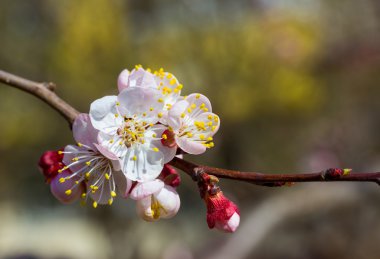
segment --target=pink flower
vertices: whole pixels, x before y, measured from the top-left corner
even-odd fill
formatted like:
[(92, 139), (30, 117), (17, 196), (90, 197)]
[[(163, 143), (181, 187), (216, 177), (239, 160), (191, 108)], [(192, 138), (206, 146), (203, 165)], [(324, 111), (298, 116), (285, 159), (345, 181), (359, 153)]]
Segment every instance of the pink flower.
[(180, 207), (180, 199), (178, 194), (173, 186), (166, 185), (163, 181), (159, 179), (155, 179), (155, 180), (139, 183), (132, 189), (130, 196), (133, 199), (137, 201), (137, 214), (145, 220), (148, 221), (156, 221), (162, 218), (167, 219), (172, 217), (176, 215)]
[(212, 112), (211, 104), (208, 98), (200, 94), (191, 94), (184, 100), (178, 101), (171, 109), (168, 113), (167, 122), (172, 132), (166, 132), (164, 137), (167, 141), (166, 145), (170, 147), (174, 142), (184, 151), (188, 153), (197, 155), (205, 152), (207, 148), (212, 148), (214, 145), (212, 136), (218, 131), (220, 124), (220, 120), (218, 116)]
[[(122, 197), (126, 198), (133, 182), (126, 178), (120, 171), (120, 165), (119, 158), (105, 148), (97, 144), (97, 138), (98, 132), (92, 125), (88, 114), (80, 114), (75, 120), (73, 124), (73, 129), (74, 139), (79, 143), (76, 145), (67, 145), (62, 153), (64, 154), (63, 162), (66, 166), (57, 172), (62, 172), (57, 176), (62, 188), (66, 188), (65, 192), (68, 197), (77, 193), (77, 189), (81, 189), (82, 182), (86, 187), (86, 191), (82, 190), (82, 198), (86, 200), (89, 196), (93, 201), (93, 207), (97, 207), (98, 204), (107, 204), (111, 205), (118, 192)], [(73, 173), (66, 173), (68, 171)]]
[(224, 196), (222, 192), (218, 192), (217, 194), (213, 195), (206, 195), (205, 200), (207, 207), (207, 222), (210, 229), (214, 228), (214, 227), (222, 231), (231, 233), (236, 231), (237, 227), (239, 226), (240, 220), (240, 213), (238, 207), (231, 201)]

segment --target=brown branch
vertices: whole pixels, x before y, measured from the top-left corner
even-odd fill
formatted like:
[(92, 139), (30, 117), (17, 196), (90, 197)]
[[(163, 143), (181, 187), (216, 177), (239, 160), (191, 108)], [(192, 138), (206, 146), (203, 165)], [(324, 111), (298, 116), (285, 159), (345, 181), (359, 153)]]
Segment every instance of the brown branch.
[(69, 123), (71, 125), (79, 112), (70, 105), (64, 101), (54, 93), (55, 88), (55, 84), (51, 83), (41, 83), (32, 81), (9, 73), (4, 71), (0, 70), (0, 81), (7, 85), (12, 86), (29, 93), (37, 97), (49, 105), (54, 109), (60, 113)]
[[(329, 169), (321, 172), (313, 173), (291, 174), (267, 174), (252, 172), (243, 172), (194, 164), (185, 160), (179, 158), (175, 158), (169, 163), (173, 166), (183, 171), (192, 177), (196, 181), (201, 173), (206, 173), (217, 177), (253, 183), (254, 184), (266, 186), (281, 186), (286, 183), (299, 182), (355, 181), (360, 182), (374, 182), (380, 185), (380, 172), (368, 173), (350, 173), (346, 175), (338, 174), (344, 170), (340, 169)], [(33, 95), (39, 98), (61, 114), (71, 125), (79, 112), (70, 105), (57, 96), (54, 92), (55, 88), (55, 84), (51, 83), (39, 83), (14, 75), (4, 71), (0, 70), (0, 81), (7, 85), (15, 87)]]
[(343, 169), (328, 169), (324, 171), (313, 173), (278, 174), (268, 174), (253, 172), (244, 172), (213, 167), (195, 164), (176, 157), (169, 163), (173, 166), (183, 171), (193, 178), (192, 179), (196, 181), (200, 173), (206, 173), (221, 178), (230, 179), (247, 182), (259, 185), (271, 187), (283, 186), (287, 183), (302, 182), (331, 182), (335, 181), (368, 182), (374, 182), (380, 185), (380, 172), (368, 173), (351, 173), (344, 175), (336, 175), (331, 172), (337, 170), (343, 171)]

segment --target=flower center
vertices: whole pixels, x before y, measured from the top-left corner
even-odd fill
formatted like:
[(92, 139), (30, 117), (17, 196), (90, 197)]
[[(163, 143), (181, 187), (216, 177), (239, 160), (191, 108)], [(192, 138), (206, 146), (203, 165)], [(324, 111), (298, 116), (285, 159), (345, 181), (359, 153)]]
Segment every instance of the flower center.
[(144, 121), (137, 121), (133, 119), (129, 118), (125, 118), (125, 122), (123, 126), (117, 130), (117, 134), (122, 138), (122, 142), (128, 148), (135, 144), (144, 144), (145, 142), (145, 132), (148, 127), (150, 127), (150, 124), (149, 124)]

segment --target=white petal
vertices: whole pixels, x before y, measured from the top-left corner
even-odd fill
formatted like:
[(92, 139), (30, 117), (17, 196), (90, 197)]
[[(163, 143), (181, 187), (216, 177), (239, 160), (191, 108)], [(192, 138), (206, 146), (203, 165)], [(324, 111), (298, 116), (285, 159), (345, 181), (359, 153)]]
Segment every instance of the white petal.
[(115, 156), (120, 157), (124, 156), (127, 152), (127, 148), (124, 144), (124, 143), (123, 139), (118, 136), (117, 134), (113, 135), (114, 136), (101, 132), (99, 132), (98, 139), (99, 144), (115, 155)]
[(150, 222), (158, 220), (158, 218), (155, 219), (153, 215), (153, 212), (151, 206), (152, 205), (151, 196), (149, 196), (136, 202), (136, 210), (138, 215), (145, 220)]
[(155, 179), (160, 173), (163, 168), (163, 152), (155, 152), (148, 147), (142, 146), (140, 147), (133, 147), (129, 148), (127, 154), (123, 157), (122, 166), (122, 170), (126, 177), (134, 181), (142, 182)]
[[(82, 184), (78, 185), (75, 184), (76, 178), (67, 179), (65, 182), (61, 183), (58, 179), (68, 177), (71, 175), (66, 171), (58, 175), (53, 178), (50, 184), (50, 188), (52, 193), (56, 199), (65, 204), (68, 204), (73, 202), (78, 199), (83, 191), (83, 186), (81, 185)], [(71, 195), (67, 195), (65, 192), (70, 189), (72, 190)]]
[(145, 198), (151, 195), (160, 191), (164, 187), (164, 183), (163, 181), (159, 179), (155, 179), (155, 180), (139, 183), (133, 188), (130, 194), (131, 199), (138, 200), (144, 199)]
[(189, 95), (188, 96), (186, 99), (190, 104), (194, 104), (198, 107), (204, 104), (204, 108), (207, 108), (209, 112), (212, 112), (212, 107), (210, 102), (208, 98), (205, 96), (201, 94), (198, 94), (194, 93)]
[(155, 196), (155, 197), (162, 207), (161, 209), (160, 207), (160, 217), (165, 218), (170, 218), (176, 215), (180, 207), (180, 199), (178, 194), (174, 188), (168, 185), (164, 185), (166, 186), (159, 192), (153, 195)]
[(78, 115), (74, 121), (72, 129), (75, 141), (83, 144), (89, 146), (92, 150), (96, 150), (93, 144), (97, 142), (97, 140), (98, 130), (97, 130), (92, 126), (90, 118), (88, 114), (82, 113)]
[(181, 137), (176, 137), (176, 142), (178, 146), (179, 147), (184, 151), (187, 153), (197, 155), (204, 153), (206, 151), (206, 147), (202, 144), (199, 142), (197, 142), (187, 138), (186, 135)]
[(215, 227), (216, 228), (225, 232), (229, 232), (230, 233), (235, 232), (238, 227), (240, 222), (240, 218), (239, 214), (235, 212), (228, 221), (219, 222), (219, 221), (216, 222)]
[(117, 80), (118, 88), (119, 92), (120, 92), (126, 88), (128, 87), (128, 85), (130, 73), (127, 69), (124, 69), (119, 75)]
[(114, 170), (119, 171), (121, 168), (120, 161), (117, 155), (110, 151), (106, 148), (100, 145), (96, 144), (95, 145), (96, 149), (105, 157), (109, 159), (112, 163), (113, 167)]
[(104, 132), (109, 132), (110, 128), (114, 131), (117, 127), (123, 123), (123, 117), (114, 114), (117, 114), (116, 106), (117, 98), (116, 96), (106, 96), (96, 100), (91, 104), (90, 109), (90, 116), (92, 124), (94, 128)]
[(121, 197), (125, 198), (129, 197), (129, 193), (131, 189), (132, 185), (132, 181), (130, 179), (126, 178), (124, 174), (120, 171), (115, 171), (112, 173), (115, 183), (118, 192)]
[(160, 96), (158, 90), (147, 88), (134, 87), (132, 88), (128, 88), (124, 90), (119, 94), (118, 99), (120, 106), (118, 106), (118, 109), (121, 114), (129, 118), (139, 118), (149, 123), (157, 123), (159, 119), (157, 115), (162, 111), (163, 107), (163, 103), (159, 102)]
[[(165, 164), (171, 161), (174, 157), (176, 153), (177, 149), (177, 147), (176, 146), (172, 147), (168, 147), (163, 145), (161, 141), (161, 139), (156, 139), (158, 140), (153, 140), (151, 143), (152, 148), (157, 148), (163, 153), (164, 157), (164, 164)], [(154, 134), (152, 133), (156, 134), (157, 138), (162, 138), (161, 137), (164, 131), (168, 129), (166, 126), (157, 124), (148, 129), (150, 131), (148, 136), (150, 137)]]
[(171, 109), (168, 113), (167, 122), (169, 126), (173, 128), (174, 131), (178, 131), (181, 128), (182, 124), (183, 118), (181, 118), (181, 115), (186, 112), (186, 110), (189, 106), (190, 105), (186, 100), (182, 100), (182, 101), (177, 102)]
[(157, 89), (157, 85), (152, 74), (148, 72), (141, 68), (132, 71), (129, 77), (129, 81), (128, 86), (131, 87), (135, 87), (152, 88)]

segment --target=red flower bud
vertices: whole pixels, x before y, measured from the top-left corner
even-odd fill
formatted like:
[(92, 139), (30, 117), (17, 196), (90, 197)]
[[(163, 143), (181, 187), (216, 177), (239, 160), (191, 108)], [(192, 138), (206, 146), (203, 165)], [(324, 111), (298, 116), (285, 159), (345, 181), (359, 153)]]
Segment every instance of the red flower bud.
[(58, 170), (62, 169), (64, 166), (63, 162), (62, 164), (63, 154), (60, 154), (60, 151), (46, 151), (41, 157), (38, 164), (40, 169), (44, 176), (47, 183), (50, 183), (51, 179), (55, 177), (58, 173)]
[(175, 169), (171, 166), (167, 164), (165, 164), (163, 169), (159, 177), (160, 179), (164, 181), (166, 185), (169, 185), (175, 188), (179, 186), (181, 182), (181, 178), (176, 169)]
[(214, 228), (214, 227), (222, 231), (227, 232), (235, 232), (240, 222), (240, 213), (238, 207), (231, 201), (225, 197), (221, 191), (220, 191), (213, 195), (206, 195), (205, 200), (207, 208), (207, 223), (210, 229)]

